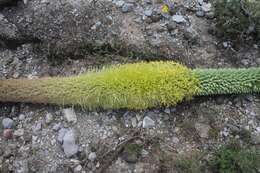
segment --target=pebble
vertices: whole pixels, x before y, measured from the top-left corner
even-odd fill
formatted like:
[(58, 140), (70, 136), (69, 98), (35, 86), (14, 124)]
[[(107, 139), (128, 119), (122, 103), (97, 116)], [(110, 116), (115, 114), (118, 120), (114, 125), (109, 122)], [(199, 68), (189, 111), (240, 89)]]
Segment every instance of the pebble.
[(61, 127), (61, 124), (59, 123), (55, 123), (57, 124), (54, 124), (52, 128), (54, 131), (58, 131)]
[(63, 109), (63, 113), (65, 118), (67, 122), (72, 123), (76, 123), (77, 121), (77, 117), (75, 112), (73, 108), (66, 108), (68, 109)]
[(150, 8), (149, 10), (145, 10), (144, 13), (144, 15), (148, 17), (152, 16), (153, 12)]
[(125, 2), (121, 0), (119, 2), (118, 0), (115, 4), (116, 6), (120, 8), (121, 7), (123, 6)]
[(3, 137), (7, 139), (11, 139), (13, 136), (13, 130), (11, 129), (5, 129), (3, 132)]
[(125, 3), (122, 7), (122, 12), (125, 13), (132, 11), (134, 9), (134, 5), (130, 3)]
[(65, 134), (62, 140), (63, 142), (62, 147), (66, 156), (66, 157), (70, 157), (78, 153), (79, 147), (76, 143), (76, 136), (74, 130), (68, 130)]
[(150, 128), (155, 126), (155, 121), (150, 118), (151, 117), (145, 116), (147, 117), (144, 117), (142, 126), (144, 127), (142, 128)]
[(186, 20), (183, 15), (174, 15), (171, 17), (173, 18), (171, 19), (177, 23), (185, 23), (186, 21)]
[(170, 114), (171, 112), (170, 108), (166, 108), (164, 111), (165, 113)]
[(18, 129), (14, 131), (13, 135), (17, 137), (20, 137), (24, 135), (24, 129)]
[(88, 156), (88, 159), (93, 162), (96, 160), (97, 156), (95, 152), (91, 152)]
[(8, 118), (4, 118), (2, 121), (3, 128), (6, 129), (11, 129), (13, 127), (14, 121), (12, 119)]
[(68, 131), (68, 129), (62, 128), (61, 128), (58, 133), (57, 141), (58, 140), (61, 144), (63, 142), (63, 138), (64, 136)]
[(205, 12), (210, 12), (212, 7), (211, 3), (207, 3), (203, 2), (201, 6), (201, 9)]
[(199, 17), (204, 17), (205, 16), (205, 12), (200, 10), (196, 12), (196, 16)]
[(32, 128), (33, 132), (37, 132), (41, 130), (42, 127), (42, 123), (41, 122), (37, 122), (37, 124), (33, 126), (33, 130)]
[(131, 120), (132, 127), (137, 127), (137, 119), (134, 117), (132, 117)]
[(173, 137), (172, 140), (172, 142), (176, 144), (179, 143), (179, 139), (177, 137)]
[(177, 24), (175, 22), (171, 21), (166, 25), (169, 32), (170, 32), (176, 29), (177, 28)]
[(198, 133), (201, 138), (208, 138), (208, 134), (210, 127), (209, 125), (201, 123), (195, 123), (195, 129), (196, 129)]
[(20, 114), (18, 118), (20, 121), (24, 120), (25, 119), (25, 115), (24, 114)]
[(74, 169), (74, 172), (81, 172), (82, 168), (82, 166), (81, 165), (77, 165)]
[(51, 113), (47, 113), (46, 115), (46, 119), (45, 120), (47, 124), (50, 124), (53, 120), (53, 115)]

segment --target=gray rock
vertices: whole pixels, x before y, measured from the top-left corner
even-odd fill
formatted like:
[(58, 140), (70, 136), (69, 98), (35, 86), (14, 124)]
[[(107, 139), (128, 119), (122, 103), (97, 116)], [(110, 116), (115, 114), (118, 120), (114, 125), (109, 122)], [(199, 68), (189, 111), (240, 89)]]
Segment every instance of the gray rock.
[(68, 129), (62, 128), (61, 128), (58, 133), (57, 141), (58, 140), (61, 144), (63, 142), (63, 138), (64, 136), (68, 131)]
[(142, 0), (147, 4), (152, 4), (152, 0)]
[(173, 137), (172, 140), (173, 143), (175, 144), (179, 143), (179, 139), (177, 137)]
[(132, 11), (134, 9), (134, 5), (130, 3), (125, 3), (122, 7), (122, 12), (126, 13)]
[(51, 113), (47, 113), (46, 115), (46, 119), (45, 120), (47, 124), (50, 124), (53, 120), (53, 115)]
[(20, 114), (18, 118), (20, 121), (24, 120), (25, 119), (25, 115), (24, 114)]
[(74, 130), (68, 130), (65, 134), (62, 140), (63, 142), (62, 147), (66, 156), (66, 157), (70, 157), (78, 153), (79, 149), (79, 147), (76, 143), (76, 136)]
[(171, 19), (177, 23), (185, 23), (186, 21), (186, 20), (183, 15), (174, 15), (171, 17), (173, 18)]
[(97, 156), (95, 152), (91, 152), (88, 156), (88, 159), (93, 162), (96, 160)]
[(81, 165), (77, 165), (74, 169), (73, 171), (76, 172), (81, 172), (82, 168), (82, 166)]
[(13, 127), (14, 123), (14, 121), (12, 119), (8, 118), (4, 118), (2, 121), (3, 128), (6, 129), (11, 129)]
[(36, 125), (34, 125), (32, 129), (34, 131), (32, 132), (37, 132), (41, 130), (42, 126), (42, 123), (41, 122), (37, 122)]
[(143, 128), (150, 128), (155, 126), (155, 121), (150, 118), (151, 117), (146, 116), (145, 118), (144, 116), (143, 122), (142, 126), (143, 124)]
[(144, 13), (144, 15), (148, 17), (152, 16), (153, 12), (153, 10), (149, 9), (150, 10), (145, 10)]
[(170, 114), (171, 112), (170, 108), (166, 108), (164, 111), (165, 113)]
[(77, 121), (77, 117), (75, 112), (73, 108), (66, 108), (68, 109), (63, 109), (63, 113), (65, 118), (67, 121), (67, 122), (72, 123), (76, 123)]
[(14, 131), (13, 135), (17, 137), (20, 137), (24, 135), (24, 129), (18, 129)]
[(132, 127), (137, 127), (137, 119), (134, 117), (132, 117), (131, 120)]
[(185, 29), (184, 34), (184, 38), (190, 42), (191, 43), (195, 44), (199, 42), (199, 35), (196, 30), (195, 31), (192, 27), (188, 27), (190, 28)]
[(54, 131), (58, 131), (61, 127), (61, 124), (59, 123), (55, 124), (54, 125), (52, 128)]
[(196, 129), (198, 133), (201, 138), (208, 138), (208, 134), (210, 127), (209, 125), (201, 123), (195, 123), (195, 129)]
[(115, 5), (120, 8), (121, 7), (125, 4), (125, 2), (121, 0), (120, 0), (116, 2)]
[(196, 12), (196, 16), (199, 17), (204, 17), (205, 16), (205, 12), (201, 10), (200, 10)]
[(201, 6), (202, 11), (207, 12), (211, 11), (212, 6), (211, 3), (207, 3), (203, 2)]
[(176, 29), (177, 28), (177, 24), (175, 22), (171, 21), (167, 24), (167, 28), (169, 32), (170, 32)]

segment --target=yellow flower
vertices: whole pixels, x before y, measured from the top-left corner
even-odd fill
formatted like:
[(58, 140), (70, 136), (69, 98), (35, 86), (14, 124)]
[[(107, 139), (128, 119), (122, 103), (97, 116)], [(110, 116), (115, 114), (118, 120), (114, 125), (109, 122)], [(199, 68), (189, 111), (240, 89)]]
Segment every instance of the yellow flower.
[(169, 13), (169, 9), (170, 10), (168, 5), (166, 4), (165, 3), (162, 7), (162, 13)]

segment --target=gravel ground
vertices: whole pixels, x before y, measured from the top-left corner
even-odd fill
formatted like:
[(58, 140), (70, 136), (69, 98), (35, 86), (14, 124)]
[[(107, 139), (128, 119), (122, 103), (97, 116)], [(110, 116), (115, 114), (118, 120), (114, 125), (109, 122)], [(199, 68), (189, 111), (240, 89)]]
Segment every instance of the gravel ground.
[[(217, 39), (214, 33), (214, 15), (211, 4), (202, 0), (151, 1), (117, 0), (98, 1), (82, 0), (66, 0), (62, 1), (40, 0), (16, 1), (0, 0), (0, 78), (36, 78), (50, 76), (68, 76), (83, 73), (90, 67), (110, 64), (141, 61), (164, 60), (174, 60), (185, 64), (190, 67), (248, 67), (260, 65), (259, 47), (255, 45), (249, 45), (237, 48), (230, 41)], [(63, 107), (52, 105), (13, 103), (0, 103), (0, 133), (0, 172), (15, 172), (19, 173), (36, 172), (95, 172), (122, 173), (135, 172), (140, 173), (147, 172), (178, 172), (171, 164), (165, 165), (162, 158), (168, 157), (177, 158), (179, 154), (188, 154), (198, 151), (211, 150), (230, 141), (232, 138), (241, 139), (241, 131), (248, 130), (252, 136), (254, 144), (260, 145), (260, 95), (227, 95), (229, 96), (198, 97), (189, 102), (185, 102), (175, 107), (150, 109), (141, 111), (121, 110), (112, 110), (91, 112), (78, 107)], [(162, 12), (163, 4), (168, 4), (169, 12)]]

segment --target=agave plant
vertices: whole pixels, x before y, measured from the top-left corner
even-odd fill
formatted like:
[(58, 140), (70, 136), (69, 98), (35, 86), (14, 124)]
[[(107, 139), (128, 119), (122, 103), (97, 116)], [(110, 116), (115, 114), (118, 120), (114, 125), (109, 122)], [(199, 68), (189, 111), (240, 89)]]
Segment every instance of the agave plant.
[(67, 77), (61, 77), (34, 79), (12, 79), (0, 80), (0, 101), (5, 102), (19, 102), (46, 103), (66, 105), (80, 105), (86, 108), (91, 109), (99, 108), (110, 109), (126, 108), (133, 109), (144, 109), (159, 106), (169, 106), (174, 105), (186, 99), (190, 99), (194, 96), (203, 95), (226, 94), (234, 94), (260, 92), (260, 68), (236, 69), (190, 69), (182, 65), (175, 62), (160, 62), (143, 62), (131, 64), (115, 65), (101, 69), (92, 70), (83, 75)]

